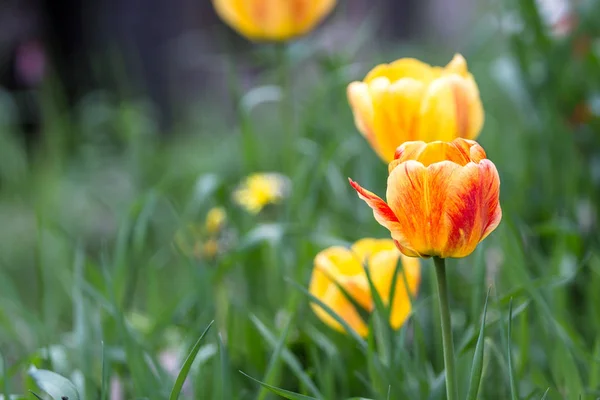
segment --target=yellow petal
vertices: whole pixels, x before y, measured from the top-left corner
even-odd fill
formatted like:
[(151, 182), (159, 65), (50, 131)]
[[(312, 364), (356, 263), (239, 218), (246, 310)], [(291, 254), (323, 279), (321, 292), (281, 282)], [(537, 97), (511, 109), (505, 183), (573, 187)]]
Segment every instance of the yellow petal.
[(341, 276), (346, 276), (359, 275), (363, 274), (364, 269), (361, 263), (352, 251), (344, 247), (338, 246), (334, 246), (324, 250), (317, 254), (314, 261), (315, 269), (321, 270), (329, 276), (336, 279)]
[(459, 136), (457, 127), (458, 121), (456, 110), (454, 90), (454, 85), (459, 78), (453, 75), (444, 77), (434, 80), (427, 90), (421, 105), (420, 113), (419, 140), (430, 142), (438, 140), (448, 142)]
[(369, 257), (373, 255), (383, 251), (396, 250), (395, 244), (392, 240), (388, 239), (381, 239), (365, 238), (359, 240), (352, 245), (351, 250), (360, 261), (364, 265), (368, 261)]
[(421, 102), (427, 86), (422, 82), (411, 78), (403, 78), (391, 84), (384, 78), (377, 78), (371, 82), (371, 86), (375, 86), (379, 82), (386, 83), (381, 85), (384, 89), (373, 96), (374, 118), (374, 134), (378, 147), (380, 157), (386, 162), (393, 161), (395, 149), (404, 142), (416, 139), (418, 124), (417, 117)]
[[(310, 293), (320, 299), (323, 303), (329, 307), (342, 319), (360, 335), (364, 337), (368, 332), (368, 328), (358, 312), (351, 303), (335, 285), (329, 284), (324, 292), (318, 294), (313, 291), (313, 284), (311, 280), (311, 284), (309, 289)], [(311, 306), (316, 315), (325, 323), (331, 327), (341, 332), (345, 332), (344, 328), (327, 312), (314, 302)], [(313, 271), (313, 281), (325, 279), (319, 271)]]
[(369, 86), (365, 83), (361, 82), (353, 82), (348, 85), (347, 92), (348, 101), (352, 110), (357, 128), (369, 142), (372, 147), (376, 145), (373, 133), (373, 127), (374, 113), (373, 104), (369, 90)]
[(377, 66), (368, 73), (364, 80), (367, 83), (379, 77), (385, 77), (393, 82), (403, 78), (412, 78), (418, 80), (427, 82), (436, 77), (430, 65), (413, 58), (403, 58), (388, 64), (382, 64)]
[(455, 54), (452, 60), (448, 63), (444, 69), (444, 73), (453, 73), (465, 77), (468, 75), (468, 68), (467, 63), (463, 56), (459, 54)]

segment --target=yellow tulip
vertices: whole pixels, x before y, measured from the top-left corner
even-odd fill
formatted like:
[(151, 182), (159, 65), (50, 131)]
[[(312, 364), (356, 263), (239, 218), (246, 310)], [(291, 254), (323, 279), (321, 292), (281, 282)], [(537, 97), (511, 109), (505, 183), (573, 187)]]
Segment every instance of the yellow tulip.
[(389, 175), (387, 183), (387, 202), (350, 180), (351, 184), (358, 194), (373, 210), (375, 219), (388, 230), (402, 254), (413, 257), (465, 257), (472, 253), (478, 244), (484, 239), (499, 225), (502, 215), (499, 199), (500, 179), (495, 165), (487, 159), (485, 151), (474, 141), (458, 138), (451, 142), (408, 142), (399, 147), (395, 155), (395, 160), (389, 164)]
[(353, 112), (357, 128), (367, 140), (376, 153), (387, 163), (393, 160), (395, 149), (406, 141), (450, 141), (457, 138), (475, 139), (479, 134), (484, 122), (484, 114), (476, 82), (468, 70), (466, 60), (458, 53), (446, 67), (433, 67), (416, 59), (404, 58), (389, 64), (379, 65), (369, 72), (363, 81), (350, 83), (347, 89), (348, 99)]
[[(406, 257), (397, 250), (392, 239), (367, 239), (358, 240), (350, 249), (337, 246), (331, 247), (320, 252), (315, 258), (313, 271), (309, 288), (310, 293), (319, 299), (332, 310), (360, 335), (364, 337), (368, 334), (367, 322), (362, 319), (358, 311), (334, 282), (341, 286), (365, 310), (371, 312), (375, 307), (364, 267), (368, 268), (374, 286), (385, 305), (389, 307), (391, 287), (398, 260), (402, 261), (402, 267), (411, 295), (407, 292), (404, 278), (400, 274), (397, 278), (394, 297), (391, 302), (390, 325), (397, 330), (407, 319), (411, 311), (411, 303), (410, 298), (416, 296), (420, 282), (420, 265), (418, 259)], [(344, 328), (329, 314), (318, 305), (313, 303), (312, 308), (316, 315), (326, 324), (339, 331), (344, 332)]]
[(331, 12), (337, 0), (213, 0), (213, 4), (217, 13), (223, 21), (244, 36), (252, 40), (283, 41), (308, 33)]

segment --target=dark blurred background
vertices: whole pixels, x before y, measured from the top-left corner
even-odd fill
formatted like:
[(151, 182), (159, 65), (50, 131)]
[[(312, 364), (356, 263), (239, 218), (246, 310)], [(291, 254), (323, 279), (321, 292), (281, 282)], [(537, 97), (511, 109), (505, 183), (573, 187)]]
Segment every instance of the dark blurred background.
[[(101, 0), (93, 2), (81, 0), (0, 0), (0, 87), (13, 93), (18, 104), (20, 123), (30, 143), (42, 131), (39, 104), (36, 98), (36, 90), (47, 79), (53, 84), (61, 105), (72, 109), (87, 95), (98, 89), (108, 90), (112, 96), (123, 98), (146, 96), (151, 100), (162, 132), (169, 132), (175, 119), (182, 117), (182, 112), (209, 92), (214, 101), (214, 93), (226, 87), (222, 55), (226, 53), (237, 53), (237, 61), (244, 60), (245, 51), (255, 45), (238, 36), (218, 19), (209, 0), (146, 0)], [(346, 33), (354, 30), (366, 20), (377, 21), (377, 36), (382, 42), (409, 39), (429, 40), (440, 44), (460, 43), (475, 12), (475, 2), (471, 0), (431, 0), (423, 2), (412, 0), (340, 1), (332, 19), (315, 34), (315, 40), (330, 48), (344, 39)], [(245, 75), (251, 75), (251, 68)]]

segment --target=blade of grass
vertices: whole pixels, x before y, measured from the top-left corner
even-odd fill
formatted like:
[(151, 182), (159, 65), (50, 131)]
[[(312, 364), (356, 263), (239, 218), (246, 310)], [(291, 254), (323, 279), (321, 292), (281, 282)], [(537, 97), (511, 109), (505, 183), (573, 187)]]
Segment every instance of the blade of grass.
[(482, 376), (485, 344), (485, 332), (487, 309), (491, 287), (489, 287), (486, 297), (481, 323), (479, 335), (475, 349), (475, 351), (471, 368), (471, 374), (469, 382), (469, 387), (467, 395), (467, 400), (476, 400), (478, 394)]
[[(263, 380), (265, 383), (270, 384), (274, 381), (281, 370), (280, 365), (280, 360), (283, 349), (285, 349), (286, 342), (290, 328), (295, 318), (295, 314), (293, 311), (286, 323), (279, 339), (276, 344), (265, 373)], [(264, 400), (270, 391), (266, 387), (262, 386), (257, 397), (257, 400)]]
[(220, 384), (221, 399), (232, 399), (231, 390), (231, 380), (229, 374), (229, 360), (226, 348), (223, 342), (221, 335), (219, 333), (218, 338), (218, 346), (220, 357), (220, 369), (221, 375)]
[(202, 333), (191, 349), (187, 356), (177, 377), (169, 398), (169, 400), (177, 400), (180, 394), (186, 379), (193, 363), (200, 348), (202, 341), (214, 322), (214, 320), (209, 323), (209, 324)]
[[(319, 398), (322, 397), (320, 392), (310, 377), (305, 373), (301, 363), (298, 360), (295, 355), (284, 346), (283, 345), (280, 351), (280, 356), (296, 376), (311, 392), (315, 396)], [(250, 319), (259, 333), (268, 343), (272, 347), (276, 350), (280, 343), (276, 340), (275, 336), (255, 315), (251, 314)]]
[(511, 394), (511, 400), (519, 400), (518, 390), (514, 373), (514, 369), (512, 363), (512, 351), (511, 347), (512, 339), (512, 314), (513, 310), (512, 305), (512, 300), (511, 298), (509, 305), (508, 333), (507, 334), (508, 337), (507, 346), (508, 368), (510, 384)]
[(317, 398), (311, 397), (296, 393), (283, 389), (272, 386), (258, 380), (248, 375), (242, 371), (238, 371), (243, 375), (257, 383), (266, 388), (272, 392), (284, 398), (291, 400), (318, 400)]
[(341, 325), (344, 329), (358, 344), (360, 349), (365, 353), (367, 352), (368, 346), (364, 339), (345, 321), (340, 317), (328, 306), (309, 292), (308, 290), (298, 283), (286, 277), (286, 282), (290, 284), (294, 287), (299, 290), (307, 296), (310, 300), (318, 305)]

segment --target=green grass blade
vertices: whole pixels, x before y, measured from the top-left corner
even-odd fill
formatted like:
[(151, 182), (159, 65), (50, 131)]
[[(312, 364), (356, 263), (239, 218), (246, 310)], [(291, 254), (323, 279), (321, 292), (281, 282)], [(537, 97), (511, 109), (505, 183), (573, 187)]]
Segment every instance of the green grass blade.
[(104, 342), (103, 340), (101, 344), (102, 352), (102, 367), (101, 384), (101, 388), (100, 399), (102, 400), (106, 400), (108, 395), (108, 369), (106, 363), (106, 351)]
[(514, 374), (514, 369), (512, 363), (512, 351), (511, 347), (512, 339), (512, 309), (513, 311), (512, 302), (511, 298), (509, 305), (508, 333), (507, 334), (508, 338), (507, 345), (508, 369), (510, 382), (511, 396), (511, 400), (518, 400), (519, 396), (516, 381)]
[(316, 398), (296, 393), (269, 385), (254, 378), (241, 371), (238, 371), (243, 375), (264, 387), (265, 387), (272, 392), (286, 399), (293, 400), (319, 400)]
[[(282, 346), (280, 355), (286, 364), (301, 382), (311, 391), (313, 395), (319, 398), (322, 396), (312, 379), (305, 373), (302, 365), (295, 355), (284, 346)], [(268, 342), (271, 347), (275, 348), (274, 355), (279, 344), (274, 335), (255, 315), (250, 315), (250, 319), (262, 337)]]
[(290, 279), (286, 279), (286, 281), (306, 295), (313, 302), (320, 306), (324, 310), (341, 325), (344, 329), (357, 343), (362, 351), (366, 353), (368, 348), (366, 341), (351, 327), (328, 306), (319, 299), (312, 295), (306, 288), (294, 281)]
[(541, 400), (547, 400), (550, 389), (551, 388), (547, 388), (542, 397)]
[(479, 335), (475, 349), (471, 370), (471, 374), (469, 382), (469, 387), (467, 395), (467, 400), (476, 400), (479, 390), (483, 371), (485, 342), (485, 330), (487, 309), (491, 287), (490, 286), (487, 293), (482, 318)]
[(226, 399), (232, 399), (231, 390), (231, 380), (229, 374), (229, 360), (226, 348), (222, 340), (221, 335), (218, 335), (218, 346), (220, 357), (220, 367), (221, 375), (220, 384), (221, 397), (219, 398)]
[(211, 327), (215, 320), (212, 320), (202, 333), (190, 351), (178, 375), (170, 395), (169, 400), (177, 400), (179, 396), (192, 365), (200, 348), (203, 339)]

